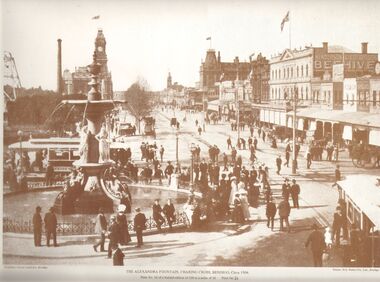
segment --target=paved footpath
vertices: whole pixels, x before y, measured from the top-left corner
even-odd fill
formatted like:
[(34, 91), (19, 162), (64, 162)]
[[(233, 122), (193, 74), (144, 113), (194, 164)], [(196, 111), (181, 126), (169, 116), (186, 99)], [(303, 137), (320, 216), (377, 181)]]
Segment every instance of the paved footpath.
[[(299, 160), (300, 169), (296, 178), (301, 186), (300, 209), (292, 209), (290, 219), (292, 229), (291, 233), (279, 232), (279, 221), (275, 220), (275, 231), (266, 228), (265, 205), (260, 205), (258, 209), (250, 208), (252, 221), (245, 232), (238, 234), (229, 230), (222, 231), (194, 232), (186, 230), (146, 236), (143, 248), (137, 249), (132, 245), (124, 247), (125, 265), (198, 266), (212, 265), (229, 266), (312, 266), (312, 259), (310, 250), (304, 248), (304, 243), (309, 233), (311, 224), (317, 222), (321, 227), (331, 224), (333, 214), (338, 198), (337, 188), (332, 188), (334, 165), (328, 162), (315, 162), (309, 170), (303, 168), (303, 160)], [(95, 253), (92, 248), (93, 243), (89, 238), (64, 237), (58, 238), (60, 246), (56, 248), (34, 247), (32, 237), (27, 235), (4, 234), (4, 264), (74, 264), (111, 265), (112, 261), (105, 259), (105, 253)], [(222, 152), (227, 150), (226, 137), (230, 135), (236, 144), (236, 132), (231, 134), (229, 124), (206, 125), (206, 131), (199, 137), (194, 123), (196, 118), (201, 119), (197, 115), (187, 115), (187, 121), (181, 123), (181, 141), (188, 145), (194, 142), (202, 145), (202, 155), (207, 156), (207, 144), (217, 144)], [(269, 144), (259, 140), (257, 155), (258, 159), (267, 164), (270, 170), (270, 177), (275, 200), (278, 204), (281, 194), (281, 184), (284, 177), (291, 177), (291, 168), (284, 167), (279, 175), (275, 174), (275, 159), (279, 152), (283, 152), (284, 144), (279, 144), (279, 150), (271, 149)], [(326, 262), (326, 266), (341, 266), (340, 250), (332, 250), (331, 259)], [(361, 170), (353, 168), (349, 161), (344, 160), (340, 163), (343, 173), (356, 173)], [(167, 126), (169, 116), (164, 112), (157, 114), (157, 124)], [(237, 153), (242, 155), (244, 163), (248, 166), (249, 150), (241, 150)], [(163, 140), (172, 140), (176, 133), (169, 132), (167, 137), (157, 137)], [(181, 122), (184, 113), (176, 111), (176, 115)], [(241, 132), (242, 137), (247, 138), (249, 134), (248, 130)], [(167, 151), (170, 157), (174, 156), (172, 147)], [(304, 153), (301, 149), (300, 157)]]

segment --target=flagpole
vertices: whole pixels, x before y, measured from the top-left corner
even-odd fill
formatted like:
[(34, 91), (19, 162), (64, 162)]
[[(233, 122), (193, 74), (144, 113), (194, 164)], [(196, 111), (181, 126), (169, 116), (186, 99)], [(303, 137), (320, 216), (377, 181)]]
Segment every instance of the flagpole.
[(291, 23), (290, 10), (289, 13), (289, 46), (290, 52), (292, 48), (291, 47)]

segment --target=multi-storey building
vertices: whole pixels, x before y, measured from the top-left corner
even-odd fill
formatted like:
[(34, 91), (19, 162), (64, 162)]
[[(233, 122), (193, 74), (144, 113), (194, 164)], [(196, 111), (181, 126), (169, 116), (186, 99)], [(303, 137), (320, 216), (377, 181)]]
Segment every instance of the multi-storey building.
[(207, 50), (205, 61), (201, 63), (200, 70), (200, 84), (199, 86), (200, 90), (206, 91), (206, 95), (208, 100), (213, 100), (218, 99), (218, 88), (217, 83), (223, 81), (235, 81), (238, 77), (241, 78), (246, 79), (251, 71), (251, 67), (249, 62), (240, 62), (238, 57), (235, 57), (234, 62), (222, 62), (221, 59), (220, 52), (218, 52), (218, 56), (217, 58), (214, 49)]
[[(270, 104), (261, 106), (260, 115), (260, 120), (271, 126), (274, 125), (293, 128), (293, 112), (291, 107), (294, 103), (295, 93), (297, 93), (297, 119), (295, 123), (297, 131), (302, 137), (311, 136), (318, 140), (326, 138), (338, 142), (342, 139), (342, 135), (351, 136), (353, 131), (366, 128), (367, 134), (359, 134), (355, 136), (370, 136), (369, 132), (380, 129), (379, 116), (371, 113), (361, 113), (357, 111), (371, 111), (377, 107), (377, 91), (377, 80), (368, 77), (375, 74), (375, 66), (378, 61), (378, 53), (368, 53), (368, 43), (362, 43), (361, 52), (354, 52), (340, 46), (330, 46), (325, 41), (322, 47), (315, 47), (309, 46), (299, 50), (292, 50), (286, 49), (281, 55), (270, 58)], [(343, 133), (351, 132), (351, 135)], [(371, 139), (363, 139), (367, 142)]]
[[(113, 91), (112, 76), (108, 69), (107, 63), (108, 61), (106, 51), (106, 41), (102, 29), (99, 29), (95, 41), (95, 49), (94, 54), (96, 58), (96, 61), (100, 66), (101, 71), (98, 77), (99, 81), (99, 90), (102, 96), (102, 99), (113, 99)], [(88, 71), (87, 67), (76, 67), (74, 72), (71, 73), (69, 70), (65, 70), (63, 74), (64, 93), (65, 95), (78, 94), (82, 94), (86, 95), (90, 89), (88, 84), (91, 79), (90, 73)]]

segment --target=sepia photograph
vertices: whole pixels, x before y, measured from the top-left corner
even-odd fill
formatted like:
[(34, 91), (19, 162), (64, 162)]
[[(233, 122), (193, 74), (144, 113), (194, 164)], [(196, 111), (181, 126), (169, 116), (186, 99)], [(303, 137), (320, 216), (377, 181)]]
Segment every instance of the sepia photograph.
[(289, 0), (207, 0), (201, 1), (139, 0), (0, 0), (2, 66), (1, 70), (3, 135), (1, 273), (2, 281), (58, 279), (72, 281), (79, 274), (83, 281), (97, 281), (103, 277), (135, 281), (179, 281), (212, 280), (216, 281), (359, 280), (380, 280), (380, 1), (328, 0), (311, 1)]

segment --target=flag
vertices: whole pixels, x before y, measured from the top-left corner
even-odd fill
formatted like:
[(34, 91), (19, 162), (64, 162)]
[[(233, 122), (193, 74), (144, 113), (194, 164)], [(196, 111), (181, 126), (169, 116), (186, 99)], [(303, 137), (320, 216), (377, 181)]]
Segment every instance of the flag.
[(211, 40), (211, 37), (207, 37), (206, 40)]
[(285, 23), (289, 21), (289, 10), (286, 15), (283, 19), (281, 23), (281, 33), (283, 31), (284, 25)]
[(95, 20), (100, 18), (100, 15), (99, 15), (92, 17), (92, 20)]

